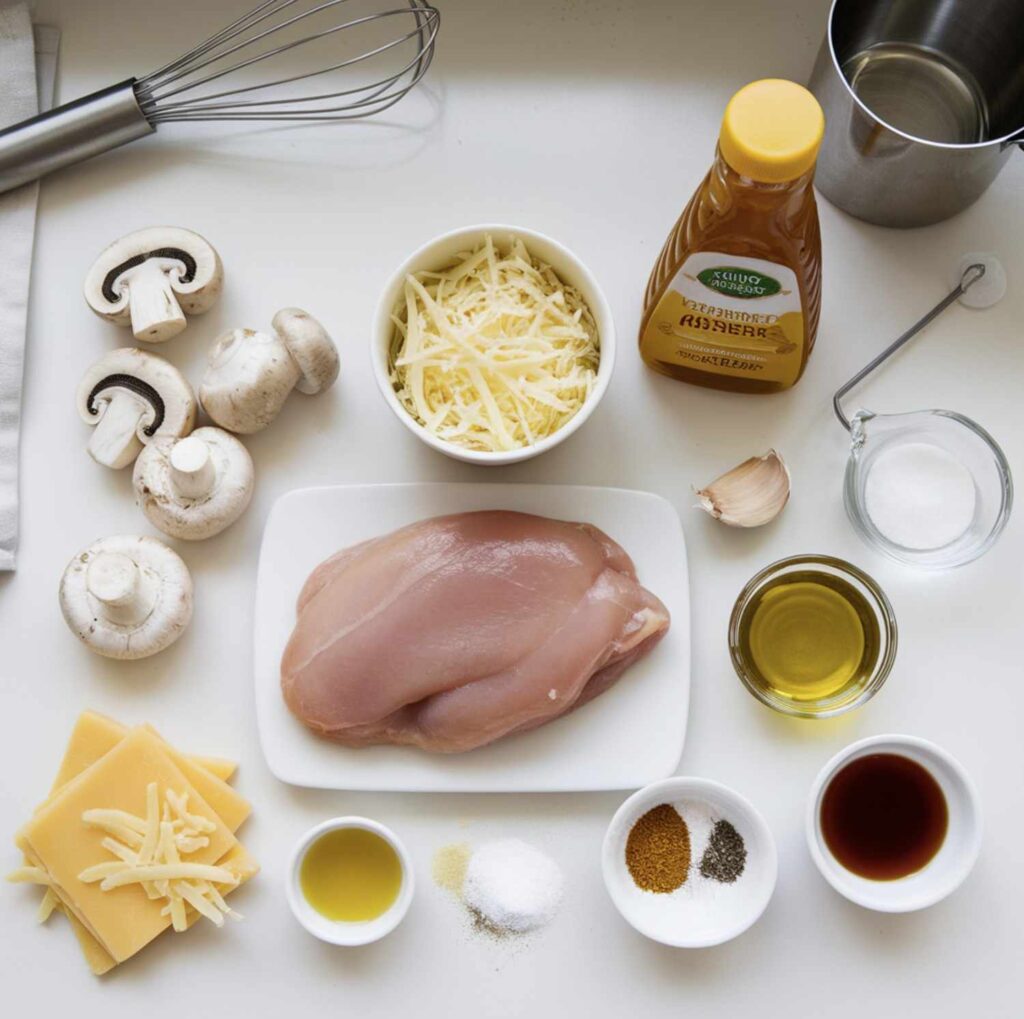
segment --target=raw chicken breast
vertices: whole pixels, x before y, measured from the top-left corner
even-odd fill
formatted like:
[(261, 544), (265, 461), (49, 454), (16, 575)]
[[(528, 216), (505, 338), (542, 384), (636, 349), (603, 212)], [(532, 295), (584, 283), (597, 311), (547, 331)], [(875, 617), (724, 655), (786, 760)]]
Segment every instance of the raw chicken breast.
[(435, 752), (462, 752), (549, 722), (609, 689), (633, 661), (647, 653), (669, 628), (666, 606), (637, 582), (634, 566), (622, 548), (593, 526), (504, 511), (485, 511), (429, 519), (338, 553), (313, 570), (299, 597), (297, 624), (284, 653), (281, 670), (282, 692), (291, 711), (312, 730), (346, 745), (411, 744)]

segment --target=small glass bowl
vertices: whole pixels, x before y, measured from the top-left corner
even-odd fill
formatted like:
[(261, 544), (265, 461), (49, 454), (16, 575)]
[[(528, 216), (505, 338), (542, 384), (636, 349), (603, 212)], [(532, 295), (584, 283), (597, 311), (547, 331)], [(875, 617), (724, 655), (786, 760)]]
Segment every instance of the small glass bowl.
[[(867, 544), (891, 558), (904, 564), (930, 569), (947, 569), (963, 565), (977, 559), (993, 545), (1006, 525), (1012, 507), (1013, 489), (1010, 468), (1003, 452), (992, 436), (971, 419), (947, 410), (928, 410), (896, 414), (875, 415), (867, 411), (859, 411), (853, 418), (853, 444), (845, 475), (844, 500), (848, 515), (856, 531)], [(974, 518), (966, 531), (953, 541), (938, 548), (915, 549), (895, 543), (878, 530), (868, 514), (865, 499), (866, 483), (874, 462), (880, 454), (897, 444), (920, 442), (937, 446), (963, 464), (973, 478), (976, 497)]]
[[(731, 614), (728, 637), (730, 654), (735, 671), (749, 692), (763, 704), (781, 713), (795, 717), (820, 719), (837, 716), (861, 706), (874, 696), (885, 682), (894, 664), (898, 643), (898, 630), (895, 616), (888, 598), (872, 578), (851, 564), (839, 558), (811, 554), (785, 558), (768, 566), (752, 578), (739, 594)], [(784, 575), (798, 572), (811, 572), (838, 577), (847, 582), (862, 595), (876, 618), (879, 637), (879, 650), (875, 665), (869, 677), (860, 684), (846, 688), (833, 696), (816, 701), (799, 701), (778, 695), (757, 680), (757, 667), (745, 655), (739, 639), (741, 626), (757, 595), (766, 585)]]

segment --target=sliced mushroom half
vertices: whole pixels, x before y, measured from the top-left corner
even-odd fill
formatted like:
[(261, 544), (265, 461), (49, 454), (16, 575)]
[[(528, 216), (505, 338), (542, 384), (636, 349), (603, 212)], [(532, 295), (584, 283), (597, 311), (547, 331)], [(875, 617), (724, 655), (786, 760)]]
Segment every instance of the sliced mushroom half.
[(79, 385), (76, 403), (82, 420), (95, 427), (88, 445), (89, 454), (100, 464), (116, 469), (126, 467), (134, 461), (145, 444), (157, 435), (184, 436), (194, 427), (197, 404), (192, 388), (183, 375), (165, 359), (134, 348), (119, 348), (90, 366)]
[(158, 653), (176, 640), (188, 625), (193, 611), (193, 584), (188, 568), (178, 555), (156, 538), (130, 535), (101, 538), (75, 556), (68, 565), (61, 581), (59, 595), (61, 608), (68, 626), (92, 651), (107, 657), (119, 659), (139, 659)]
[(339, 374), (338, 351), (327, 332), (317, 320), (301, 309), (287, 308), (277, 312), (272, 321), (273, 334), (238, 327), (219, 337), (210, 351), (207, 368), (199, 390), (199, 399), (205, 411), (216, 424), (235, 433), (250, 434), (262, 430), (275, 419), (293, 389), (309, 395), (320, 393), (332, 385)]
[(247, 450), (237, 438), (219, 428), (203, 427), (180, 439), (168, 436), (154, 438), (136, 459), (133, 476), (137, 503), (151, 523), (165, 534), (188, 540), (201, 540), (219, 533), (240, 517), (251, 501), (254, 482), (253, 462)]
[(224, 283), (222, 263), (215, 249), (200, 234), (178, 227), (150, 227), (127, 235), (106, 248), (95, 261), (86, 278), (84, 292), (87, 303), (95, 313), (119, 325), (130, 326), (137, 340), (154, 343), (166, 341), (186, 328), (186, 315), (200, 314), (210, 309), (219, 297)]

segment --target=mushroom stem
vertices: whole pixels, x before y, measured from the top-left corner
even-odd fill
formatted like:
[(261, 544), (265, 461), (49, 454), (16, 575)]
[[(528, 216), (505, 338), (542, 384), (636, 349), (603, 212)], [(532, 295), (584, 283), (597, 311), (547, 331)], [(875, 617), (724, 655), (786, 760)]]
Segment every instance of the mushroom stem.
[(175, 491), (183, 498), (197, 500), (205, 498), (212, 492), (216, 482), (216, 472), (208, 445), (201, 439), (190, 435), (176, 443), (170, 453), (170, 475)]
[(156, 599), (156, 593), (151, 577), (141, 570), (132, 559), (122, 553), (104, 552), (96, 555), (89, 564), (86, 576), (86, 588), (89, 594), (100, 603), (102, 613), (109, 621), (125, 625), (137, 625), (146, 619), (152, 612)]
[(112, 390), (109, 399), (99, 401), (103, 406), (99, 422), (93, 430), (87, 449), (96, 463), (120, 470), (132, 463), (142, 449), (142, 443), (137, 433), (144, 416), (153, 410), (144, 398), (125, 390)]
[(125, 284), (128, 290), (132, 331), (137, 338), (149, 342), (164, 342), (186, 329), (186, 319), (174, 295), (171, 285), (170, 268), (159, 258), (151, 258), (144, 261), (126, 275)]

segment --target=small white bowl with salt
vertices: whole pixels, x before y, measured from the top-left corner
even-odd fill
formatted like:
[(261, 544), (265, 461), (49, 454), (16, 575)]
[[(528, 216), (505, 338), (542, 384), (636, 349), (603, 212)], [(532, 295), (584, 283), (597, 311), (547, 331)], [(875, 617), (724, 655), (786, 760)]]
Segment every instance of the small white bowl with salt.
[[(602, 862), (604, 881), (614, 904), (632, 927), (651, 939), (674, 947), (697, 948), (717, 945), (737, 937), (755, 923), (770, 902), (777, 879), (777, 851), (772, 833), (761, 814), (744, 797), (720, 783), (701, 778), (675, 777), (651, 784), (628, 798), (613, 817), (604, 840)], [(641, 886), (636, 876), (643, 861), (645, 828), (653, 837), (646, 842), (656, 858), (650, 883), (665, 888), (664, 876), (674, 869), (673, 890), (652, 891)], [(671, 855), (668, 867), (664, 866), (664, 848), (669, 837), (686, 844)]]

